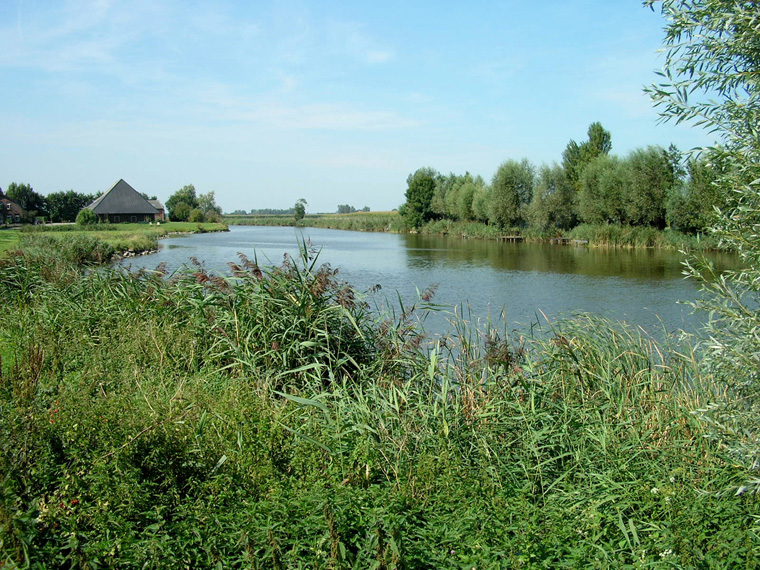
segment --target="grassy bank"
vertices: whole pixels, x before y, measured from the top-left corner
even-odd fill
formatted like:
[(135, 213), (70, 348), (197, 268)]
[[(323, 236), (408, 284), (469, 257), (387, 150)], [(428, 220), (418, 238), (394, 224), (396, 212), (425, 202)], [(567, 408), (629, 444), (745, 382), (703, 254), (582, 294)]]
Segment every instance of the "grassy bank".
[(25, 241), (26, 236), (48, 236), (42, 240), (54, 249), (59, 242), (62, 249), (73, 248), (73, 244), (81, 242), (82, 247), (90, 247), (86, 245), (95, 239), (110, 248), (112, 255), (130, 251), (139, 253), (156, 250), (160, 239), (172, 234), (197, 233), (228, 230), (226, 224), (179, 222), (169, 222), (160, 225), (134, 224), (98, 224), (90, 226), (82, 226), (74, 224), (58, 225), (25, 226), (18, 230), (8, 230), (0, 232), (0, 253), (19, 247), (38, 247), (40, 241), (30, 244)]
[(509, 338), (495, 329), (478, 330), (460, 318), (447, 338), (428, 345), (415, 317), (426, 302), (377, 317), (333, 271), (308, 258), (268, 270), (244, 258), (233, 265), (235, 282), (208, 275), (199, 266), (167, 279), (160, 273), (86, 272), (59, 253), (41, 248), (20, 253), (0, 264), (0, 294), (7, 309), (0, 326), (0, 474), (0, 555), (8, 567), (231, 568), (752, 568), (760, 565), (760, 498), (730, 492), (748, 476), (709, 438), (690, 412), (719, 398), (721, 388), (700, 374), (698, 358), (687, 347), (658, 346), (637, 331), (589, 316), (557, 324), (540, 338)]

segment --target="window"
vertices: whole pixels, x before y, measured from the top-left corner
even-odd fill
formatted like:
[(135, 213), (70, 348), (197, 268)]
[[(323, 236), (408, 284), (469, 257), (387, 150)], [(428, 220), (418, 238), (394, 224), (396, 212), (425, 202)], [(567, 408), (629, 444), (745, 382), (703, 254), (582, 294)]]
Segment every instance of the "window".
[(119, 223), (120, 221), (120, 216), (116, 215), (114, 215), (113, 218), (114, 223)]
[(130, 216), (130, 220), (132, 223), (136, 223), (137, 221), (137, 217), (135, 216)]

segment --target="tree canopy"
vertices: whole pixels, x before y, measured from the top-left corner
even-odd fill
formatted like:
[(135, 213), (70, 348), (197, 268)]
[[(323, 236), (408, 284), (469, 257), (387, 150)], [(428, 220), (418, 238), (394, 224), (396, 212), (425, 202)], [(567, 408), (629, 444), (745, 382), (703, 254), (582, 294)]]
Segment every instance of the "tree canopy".
[(306, 207), (308, 204), (305, 199), (301, 198), (296, 203), (294, 206), (294, 218), (296, 222), (297, 222), (304, 218), (306, 213)]
[(170, 219), (174, 221), (187, 221), (191, 210), (198, 208), (199, 204), (194, 185), (190, 184), (184, 186), (169, 197), (165, 205), (169, 212)]
[(411, 227), (418, 228), (435, 216), (431, 203), (435, 192), (437, 179), (441, 176), (433, 168), (425, 167), (417, 170), (407, 178), (406, 202), (400, 210), (400, 213)]
[(45, 201), (43, 197), (33, 190), (30, 184), (11, 182), (8, 186), (5, 192), (6, 196), (15, 202), (25, 211), (27, 216), (30, 218), (40, 215), (44, 216), (46, 214)]

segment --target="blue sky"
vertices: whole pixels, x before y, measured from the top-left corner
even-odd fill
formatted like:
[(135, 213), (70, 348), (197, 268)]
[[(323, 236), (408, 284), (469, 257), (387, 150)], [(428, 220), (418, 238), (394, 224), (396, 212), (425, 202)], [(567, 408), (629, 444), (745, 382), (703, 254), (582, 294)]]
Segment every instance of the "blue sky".
[(488, 182), (503, 160), (527, 158), (537, 165), (559, 161), (569, 139), (584, 140), (589, 123), (599, 120), (612, 134), (613, 154), (625, 155), (634, 148), (674, 143), (683, 150), (713, 142), (703, 131), (661, 123), (642, 88), (656, 79), (665, 20), (636, 0), (448, 1), (321, 2), (305, 1), (196, 2), (183, 0), (63, 1), (0, 0), (0, 187), (13, 181), (30, 183), (40, 194), (67, 189), (98, 194), (122, 177), (136, 189), (163, 199), (189, 182), (200, 192), (214, 191), (222, 209), (284, 208), (305, 197), (312, 212), (336, 211), (338, 203), (386, 211), (403, 203), (407, 175), (425, 165), (444, 172), (481, 174)]

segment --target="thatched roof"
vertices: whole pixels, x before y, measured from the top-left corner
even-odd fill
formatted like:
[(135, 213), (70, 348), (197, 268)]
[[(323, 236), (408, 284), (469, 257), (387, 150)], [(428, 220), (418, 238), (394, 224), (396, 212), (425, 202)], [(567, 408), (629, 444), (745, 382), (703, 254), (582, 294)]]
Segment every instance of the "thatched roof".
[(156, 199), (157, 200), (149, 200), (149, 203), (154, 206), (157, 210), (161, 211), (165, 209), (163, 205), (160, 201)]
[(157, 214), (157, 209), (138, 192), (122, 179), (120, 179), (107, 191), (86, 207), (99, 215), (118, 214), (136, 214), (153, 215)]

